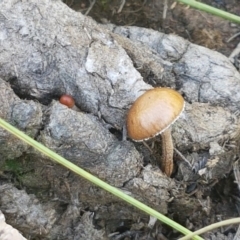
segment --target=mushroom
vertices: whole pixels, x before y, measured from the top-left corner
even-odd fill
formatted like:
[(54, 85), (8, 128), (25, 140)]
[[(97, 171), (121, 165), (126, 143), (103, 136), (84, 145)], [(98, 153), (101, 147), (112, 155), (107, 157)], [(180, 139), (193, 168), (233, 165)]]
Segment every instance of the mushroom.
[(127, 129), (128, 135), (132, 140), (137, 141), (144, 141), (161, 134), (162, 138), (162, 158), (161, 167), (162, 171), (166, 173), (167, 177), (171, 175), (173, 170), (173, 143), (171, 133), (171, 125), (177, 120), (184, 108), (185, 103), (183, 97), (179, 93), (172, 89), (168, 88), (154, 88), (147, 91), (136, 100), (131, 107), (128, 113), (127, 118)]
[(65, 94), (61, 96), (59, 100), (61, 104), (65, 105), (70, 108), (72, 108), (75, 104), (75, 102), (72, 96)]

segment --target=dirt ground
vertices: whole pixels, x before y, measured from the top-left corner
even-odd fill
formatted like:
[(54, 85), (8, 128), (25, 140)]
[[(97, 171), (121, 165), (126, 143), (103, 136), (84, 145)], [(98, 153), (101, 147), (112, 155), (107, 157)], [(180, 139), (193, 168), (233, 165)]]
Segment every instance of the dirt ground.
[[(173, 33), (187, 39), (192, 42), (218, 51), (228, 56), (229, 56), (240, 40), (240, 26), (225, 20), (197, 10), (189, 8), (188, 6), (168, 0), (165, 20), (163, 17), (164, 7), (164, 1), (154, 0), (126, 0), (125, 4), (121, 9), (121, 1), (113, 0), (97, 0), (90, 10), (90, 1), (86, 0), (64, 0), (68, 5), (74, 9), (83, 13), (89, 12), (88, 15), (94, 18), (96, 21), (104, 23), (108, 22), (123, 26), (137, 26), (154, 29), (166, 33)], [(239, 0), (216, 0), (212, 1), (208, 0), (203, 0), (202, 2), (229, 12), (233, 14), (240, 15), (240, 4)]]
[[(180, 36), (192, 42), (220, 52), (228, 57), (236, 47), (240, 41), (240, 25), (236, 24), (200, 11), (190, 8), (187, 6), (173, 1), (145, 0), (127, 0), (121, 9), (121, 1), (117, 0), (96, 0), (96, 2), (88, 0), (65, 0), (65, 3), (74, 9), (90, 16), (100, 23), (112, 23), (123, 26), (137, 26), (149, 28), (169, 34), (172, 33)], [(215, 214), (223, 213), (219, 216), (219, 221), (222, 218), (229, 218), (234, 217), (238, 214), (236, 209), (239, 209), (240, 204), (238, 191), (236, 185), (234, 185), (234, 177), (232, 173), (228, 177), (217, 183), (211, 191), (204, 191), (204, 195), (210, 194), (211, 199), (215, 202)], [(240, 0), (202, 0), (202, 2), (240, 16)], [(217, 237), (210, 239), (232, 239), (236, 232), (236, 227), (229, 226), (224, 233), (227, 238)], [(122, 230), (122, 237), (115, 239), (140, 239), (132, 237), (127, 227)], [(156, 238), (144, 238), (147, 239), (167, 239), (162, 235), (157, 235)], [(165, 13), (166, 17), (164, 19), (164, 2), (167, 2), (167, 10)], [(168, 236), (168, 232), (165, 232), (164, 236)], [(177, 218), (173, 213), (171, 217)], [(94, 2), (92, 9), (90, 4)], [(190, 222), (188, 228), (191, 229)], [(218, 209), (224, 207), (224, 209)]]

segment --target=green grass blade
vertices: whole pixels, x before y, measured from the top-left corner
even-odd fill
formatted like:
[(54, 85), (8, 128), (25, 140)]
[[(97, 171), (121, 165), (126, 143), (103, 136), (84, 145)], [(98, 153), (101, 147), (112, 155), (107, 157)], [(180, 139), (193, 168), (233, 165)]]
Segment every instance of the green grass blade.
[(237, 224), (239, 224), (240, 222), (240, 218), (231, 218), (233, 219), (224, 220), (220, 222), (215, 223), (207, 226), (192, 233), (186, 236), (179, 239), (180, 240), (187, 240), (191, 239), (194, 235), (197, 235), (202, 234), (206, 232), (211, 231), (214, 229), (228, 225)]
[(176, 0), (179, 2), (186, 4), (190, 6), (198, 9), (212, 14), (223, 18), (236, 23), (240, 24), (240, 17), (238, 16), (227, 12), (210, 6), (194, 0)]
[[(21, 131), (11, 125), (2, 119), (0, 117), (0, 126), (20, 139), (33, 147), (45, 155), (54, 160), (63, 166), (74, 172), (93, 183), (125, 201), (141, 210), (150, 215), (157, 218), (157, 219), (182, 233), (184, 235), (192, 233), (191, 231), (185, 228), (179, 224), (168, 218), (162, 214), (144, 204), (130, 196), (129, 196), (118, 189), (108, 184), (96, 177), (77, 166), (59, 155), (38, 142), (31, 138)], [(196, 236), (192, 239), (199, 240), (204, 240), (200, 237)]]

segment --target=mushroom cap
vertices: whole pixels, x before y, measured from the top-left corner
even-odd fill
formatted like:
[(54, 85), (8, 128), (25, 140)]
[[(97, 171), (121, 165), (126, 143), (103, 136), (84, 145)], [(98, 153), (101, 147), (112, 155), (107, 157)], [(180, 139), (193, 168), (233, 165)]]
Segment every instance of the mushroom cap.
[(146, 140), (159, 134), (165, 131), (169, 126), (175, 122), (180, 115), (184, 108), (185, 103), (183, 97), (179, 93), (172, 89), (168, 88), (154, 88), (147, 91), (136, 100), (131, 107), (128, 113), (127, 118), (127, 128), (128, 136), (132, 139), (136, 141), (141, 141)]

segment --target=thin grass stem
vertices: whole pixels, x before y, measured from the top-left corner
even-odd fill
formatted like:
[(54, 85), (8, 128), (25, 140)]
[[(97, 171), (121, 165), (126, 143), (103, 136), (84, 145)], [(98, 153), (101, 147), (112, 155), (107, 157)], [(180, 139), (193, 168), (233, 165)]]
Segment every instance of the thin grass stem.
[[(58, 163), (72, 171), (96, 185), (116, 196), (148, 214), (156, 218), (162, 222), (170, 226), (185, 235), (192, 233), (192, 232), (179, 224), (170, 219), (162, 214), (151, 208), (141, 202), (126, 194), (117, 188), (112, 186), (96, 177), (74, 164), (59, 155), (33, 139), (21, 131), (11, 125), (2, 119), (0, 117), (0, 126), (20, 139), (31, 146)], [(192, 239), (199, 240), (204, 240), (200, 237), (196, 236)]]

